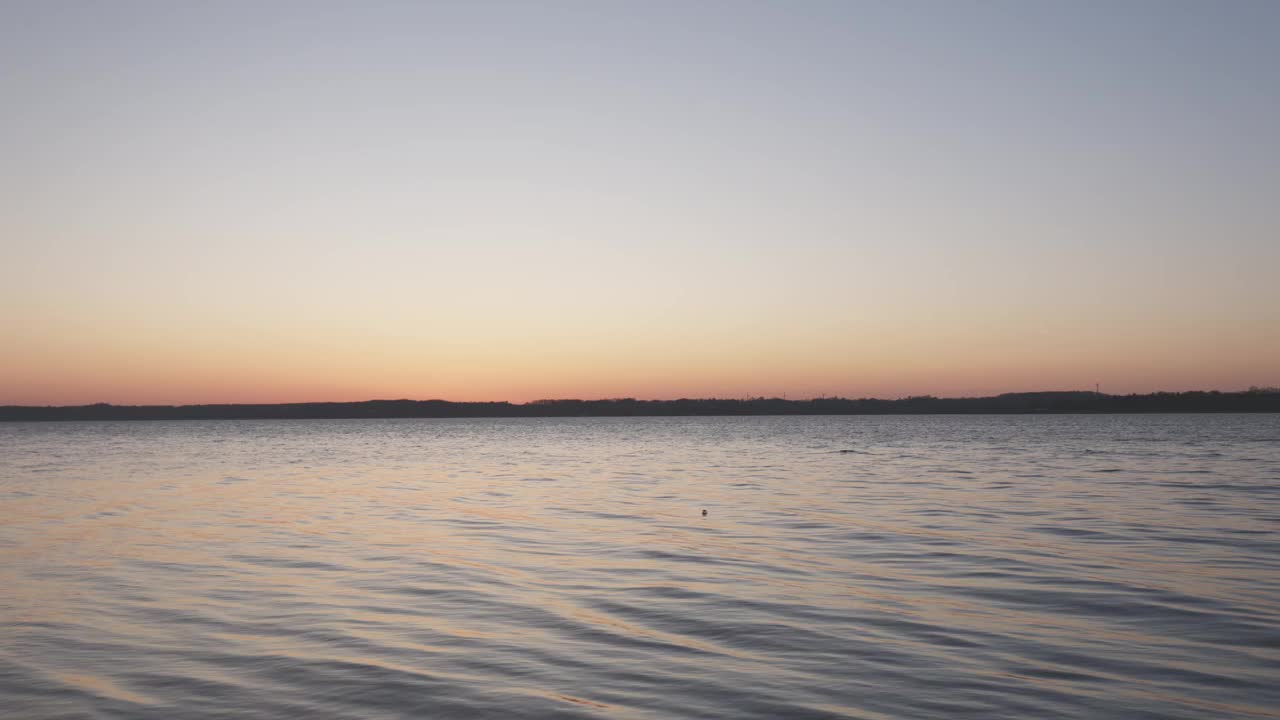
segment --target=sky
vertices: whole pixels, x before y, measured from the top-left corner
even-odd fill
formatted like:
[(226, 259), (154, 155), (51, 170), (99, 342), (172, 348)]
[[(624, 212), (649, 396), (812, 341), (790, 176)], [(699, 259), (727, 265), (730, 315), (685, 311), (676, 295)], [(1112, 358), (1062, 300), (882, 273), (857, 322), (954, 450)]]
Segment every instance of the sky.
[(81, 2), (0, 0), (0, 404), (279, 402), (384, 398), (529, 401), (537, 398), (978, 395), (1041, 389), (1094, 389), (1120, 393), (1280, 384), (1280, 2), (752, 2)]

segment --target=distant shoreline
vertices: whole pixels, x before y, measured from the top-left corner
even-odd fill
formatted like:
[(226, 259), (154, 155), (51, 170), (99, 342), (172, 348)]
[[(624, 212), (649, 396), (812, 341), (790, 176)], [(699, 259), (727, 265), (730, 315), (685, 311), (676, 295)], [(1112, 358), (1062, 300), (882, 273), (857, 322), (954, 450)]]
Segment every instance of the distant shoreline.
[(942, 398), (923, 396), (892, 400), (833, 398), (790, 400), (775, 398), (649, 400), (621, 399), (589, 400), (545, 400), (520, 404), (505, 402), (455, 402), (440, 400), (384, 400), (264, 404), (156, 405), (133, 406), (104, 404), (77, 406), (0, 406), (0, 422), (112, 420), (322, 419), (569, 417), (650, 417), (800, 415), (1038, 414), (1197, 413), (1280, 413), (1280, 389), (1268, 388), (1237, 392), (1201, 391), (1114, 395), (1078, 391), (1012, 393), (976, 398)]

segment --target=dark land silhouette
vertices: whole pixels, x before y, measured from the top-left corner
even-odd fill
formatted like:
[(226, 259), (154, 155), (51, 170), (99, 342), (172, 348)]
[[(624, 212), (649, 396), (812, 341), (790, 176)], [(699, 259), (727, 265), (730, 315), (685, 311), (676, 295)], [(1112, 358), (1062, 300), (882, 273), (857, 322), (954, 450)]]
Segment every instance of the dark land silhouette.
[(783, 415), (1096, 413), (1177, 413), (1280, 412), (1280, 388), (1255, 388), (1240, 392), (1201, 391), (1116, 395), (1080, 391), (1009, 393), (990, 397), (954, 398), (919, 396), (891, 400), (870, 398), (854, 399), (836, 397), (796, 400), (777, 398), (641, 400), (629, 398), (593, 400), (561, 399), (526, 403), (389, 400), (271, 404), (153, 405), (131, 406), (100, 403), (82, 406), (0, 406), (0, 421), (295, 419), (515, 417), (587, 417)]

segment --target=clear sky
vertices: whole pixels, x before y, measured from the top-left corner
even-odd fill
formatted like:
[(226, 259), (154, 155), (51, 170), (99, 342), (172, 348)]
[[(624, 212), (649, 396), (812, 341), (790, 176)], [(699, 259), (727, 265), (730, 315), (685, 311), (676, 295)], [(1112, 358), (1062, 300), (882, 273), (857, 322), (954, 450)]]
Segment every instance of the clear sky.
[(456, 400), (679, 396), (980, 394), (1035, 389), (1093, 389), (1115, 392), (1280, 385), (1280, 2), (574, 2), (0, 2), (0, 404), (162, 403), (437, 398)]

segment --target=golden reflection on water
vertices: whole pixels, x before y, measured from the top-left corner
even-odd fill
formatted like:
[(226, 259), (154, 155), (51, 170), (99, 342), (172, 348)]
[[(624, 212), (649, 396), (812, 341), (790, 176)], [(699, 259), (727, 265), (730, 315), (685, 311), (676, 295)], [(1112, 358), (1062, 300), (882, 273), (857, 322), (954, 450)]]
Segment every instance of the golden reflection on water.
[(123, 688), (102, 677), (82, 674), (66, 673), (52, 673), (53, 677), (59, 682), (78, 687), (84, 688), (95, 694), (140, 705), (152, 705), (156, 702), (150, 698)]

